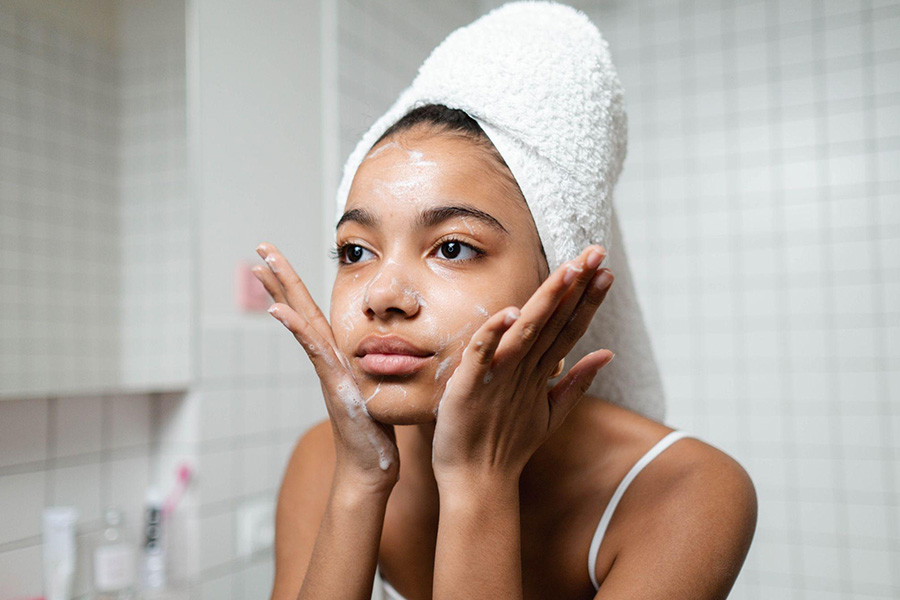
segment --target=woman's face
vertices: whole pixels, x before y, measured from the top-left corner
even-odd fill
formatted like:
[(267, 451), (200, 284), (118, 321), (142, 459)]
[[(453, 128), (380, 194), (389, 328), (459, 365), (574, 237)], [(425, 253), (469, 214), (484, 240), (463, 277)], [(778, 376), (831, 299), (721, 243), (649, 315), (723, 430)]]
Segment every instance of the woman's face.
[[(343, 217), (337, 229), (338, 269), (332, 291), (330, 317), (338, 347), (347, 357), (371, 416), (380, 422), (403, 425), (434, 421), (436, 406), (473, 333), (491, 315), (510, 305), (523, 306), (547, 275), (547, 264), (541, 253), (537, 231), (528, 208), (490, 164), (491, 158), (477, 143), (450, 134), (425, 135), (417, 128), (386, 139), (372, 149), (355, 174)], [(369, 336), (399, 336), (428, 353), (427, 357), (409, 360), (403, 373), (390, 372), (392, 357), (359, 356), (359, 344)]]

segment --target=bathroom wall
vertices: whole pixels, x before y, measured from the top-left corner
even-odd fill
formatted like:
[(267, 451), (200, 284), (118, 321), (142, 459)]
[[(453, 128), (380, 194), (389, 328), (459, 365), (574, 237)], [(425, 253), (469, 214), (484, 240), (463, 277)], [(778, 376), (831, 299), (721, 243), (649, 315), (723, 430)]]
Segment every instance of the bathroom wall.
[(731, 598), (823, 598), (883, 599), (900, 597), (900, 475), (896, 440), (900, 430), (900, 202), (900, 3), (893, 1), (710, 2), (702, 0), (647, 0), (635, 3), (597, 0), (579, 3), (606, 36), (625, 88), (630, 131), (629, 150), (616, 200), (634, 274), (668, 392), (668, 424), (691, 431), (736, 457), (754, 477), (759, 497), (759, 526), (748, 558)]
[[(159, 439), (168, 427), (163, 406), (179, 397), (177, 393), (126, 393), (123, 389), (177, 389), (191, 375), (189, 252), (173, 255), (172, 246), (188, 246), (185, 187), (184, 4), (179, 0), (149, 3), (140, 0), (65, 2), (50, 0), (38, 4), (15, 1), (0, 3), (0, 244), (3, 263), (2, 301), (2, 350), (4, 389), (17, 388), (23, 395), (0, 404), (0, 598), (41, 593), (41, 511), (46, 505), (71, 504), (79, 509), (75, 594), (82, 599), (90, 592), (90, 551), (100, 529), (103, 508), (119, 505), (136, 541), (144, 493), (150, 483), (159, 481)], [(72, 393), (47, 397), (35, 390), (64, 388)], [(33, 335), (35, 326), (43, 329), (41, 339)]]
[(188, 544), (186, 560), (193, 598), (231, 600), (267, 597), (272, 587), (273, 548), (241, 556), (237, 523), (244, 508), (260, 505), (273, 508), (286, 461), (298, 438), (310, 425), (327, 417), (319, 385), (308, 357), (288, 330), (264, 310), (246, 313), (236, 305), (236, 268), (264, 263), (254, 250), (264, 240), (277, 246), (288, 259), (321, 307), (328, 299), (322, 258), (327, 247), (322, 230), (321, 13), (319, 0), (302, 2), (197, 0), (188, 4), (189, 160), (197, 202), (197, 243), (182, 250), (195, 261), (199, 336), (199, 380), (182, 402), (172, 401), (165, 406), (168, 428), (160, 442), (167, 452), (160, 462), (174, 466), (184, 456), (196, 464), (198, 477), (189, 496), (182, 524)]
[(191, 233), (186, 183), (185, 33), (183, 0), (106, 2), (94, 0), (77, 4), (9, 2), (0, 7), (2, 26), (3, 102), (0, 171), (3, 192), (0, 272), (3, 276), (0, 348), (0, 396), (19, 397), (184, 387), (190, 377), (192, 352), (189, 256), (179, 249), (189, 245)]
[(93, 13), (102, 17), (90, 28), (86, 14), (80, 14), (79, 27), (61, 20), (55, 23), (33, 9), (11, 2), (0, 5), (0, 227), (0, 328), (0, 394), (24, 396), (49, 389), (96, 390), (119, 380), (119, 292), (121, 278), (120, 227), (117, 188), (118, 110), (118, 80), (114, 31), (115, 13), (110, 2), (92, 2)]
[(185, 0), (120, 0), (118, 15), (118, 125), (118, 198), (121, 272), (120, 297), (128, 299), (119, 306), (119, 355), (122, 385), (127, 389), (184, 388), (194, 372), (193, 293), (192, 257), (188, 251), (195, 233), (188, 186), (185, 32)]

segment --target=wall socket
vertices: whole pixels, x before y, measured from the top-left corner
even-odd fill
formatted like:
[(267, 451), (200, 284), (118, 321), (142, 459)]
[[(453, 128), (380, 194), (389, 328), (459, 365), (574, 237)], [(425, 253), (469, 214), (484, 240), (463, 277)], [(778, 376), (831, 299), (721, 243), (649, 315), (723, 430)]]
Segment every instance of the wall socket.
[(235, 514), (236, 522), (235, 526), (236, 536), (236, 553), (238, 558), (248, 559), (258, 552), (270, 548), (274, 542), (275, 524), (274, 520), (275, 510), (274, 502), (270, 500), (254, 500), (246, 502), (239, 507)]

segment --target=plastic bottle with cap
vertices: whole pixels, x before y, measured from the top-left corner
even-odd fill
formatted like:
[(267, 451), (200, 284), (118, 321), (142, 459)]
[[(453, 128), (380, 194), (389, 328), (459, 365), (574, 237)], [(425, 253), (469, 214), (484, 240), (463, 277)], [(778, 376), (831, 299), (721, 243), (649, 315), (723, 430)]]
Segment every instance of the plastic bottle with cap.
[(44, 508), (42, 537), (43, 549), (43, 570), (44, 592), (46, 600), (70, 600), (72, 594), (76, 555), (75, 535), (78, 510), (70, 506), (55, 506)]
[(125, 532), (123, 512), (115, 507), (108, 507), (104, 513), (104, 527), (101, 537), (94, 550), (93, 573), (93, 581), (95, 593), (95, 600), (130, 600), (134, 598), (135, 570), (136, 562), (135, 547)]

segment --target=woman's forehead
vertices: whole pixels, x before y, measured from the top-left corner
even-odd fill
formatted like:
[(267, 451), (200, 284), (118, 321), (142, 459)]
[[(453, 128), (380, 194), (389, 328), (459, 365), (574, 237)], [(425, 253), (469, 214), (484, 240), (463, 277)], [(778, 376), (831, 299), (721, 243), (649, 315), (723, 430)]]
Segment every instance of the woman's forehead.
[(462, 206), (493, 216), (497, 221), (514, 223), (524, 217), (528, 217), (527, 208), (515, 199), (495, 167), (486, 161), (493, 160), (486, 151), (473, 142), (459, 137), (444, 135), (385, 141), (374, 148), (360, 166), (353, 181), (344, 214), (354, 210), (366, 211), (373, 217), (421, 220), (423, 214), (443, 207)]

